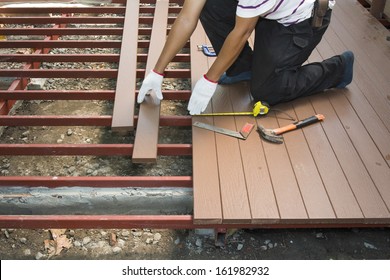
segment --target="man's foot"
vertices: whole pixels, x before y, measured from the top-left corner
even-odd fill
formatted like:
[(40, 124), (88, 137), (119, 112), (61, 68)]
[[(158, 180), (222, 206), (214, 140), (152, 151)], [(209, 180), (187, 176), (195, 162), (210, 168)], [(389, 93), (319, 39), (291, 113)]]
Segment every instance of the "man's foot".
[(336, 84), (336, 88), (344, 88), (349, 84), (352, 82), (353, 76), (353, 70), (354, 56), (353, 52), (349, 51), (346, 51), (340, 55), (344, 65), (344, 71), (341, 80), (337, 86)]
[(222, 85), (227, 85), (237, 83), (243, 81), (247, 81), (251, 79), (251, 71), (246, 71), (234, 76), (227, 76), (226, 73), (223, 74), (219, 80), (218, 83)]

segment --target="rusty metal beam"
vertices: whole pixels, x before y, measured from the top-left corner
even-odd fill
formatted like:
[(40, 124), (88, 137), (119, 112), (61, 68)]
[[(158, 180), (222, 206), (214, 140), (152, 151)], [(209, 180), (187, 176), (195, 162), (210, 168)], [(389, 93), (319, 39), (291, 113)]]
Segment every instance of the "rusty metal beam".
[[(111, 62), (115, 63), (119, 62), (119, 54), (71, 54), (67, 55), (63, 54), (52, 54), (48, 55), (44, 54), (0, 54), (0, 62), (26, 62), (30, 63), (35, 62)], [(172, 62), (190, 62), (190, 54), (178, 54), (173, 58)], [(147, 58), (147, 54), (137, 54), (137, 62), (146, 62)]]
[[(49, 90), (0, 90), (0, 99), (7, 100), (113, 100), (115, 92), (114, 90), (106, 90), (98, 91), (100, 90), (82, 91), (71, 91)], [(190, 90), (163, 90), (164, 100), (187, 100), (190, 98), (191, 92)], [(138, 90), (136, 90), (136, 94), (138, 94)]]
[[(193, 223), (191, 215), (144, 215), (140, 216), (132, 215), (60, 215), (0, 215), (0, 227), (3, 228), (83, 228), (151, 228), (174, 229), (188, 229), (197, 227)], [(206, 226), (201, 227), (205, 228)]]
[[(12, 77), (35, 78), (117, 78), (118, 69), (96, 69), (94, 70), (84, 69), (22, 69), (0, 69), (0, 77)], [(190, 73), (190, 69), (169, 69), (165, 71), (165, 78), (189, 78)], [(142, 78), (145, 73), (145, 69), (137, 69), (137, 78)]]
[[(44, 13), (51, 14), (49, 13), (60, 14), (119, 14), (125, 14), (125, 7), (118, 7), (110, 6), (112, 7), (107, 6), (99, 7), (93, 6), (95, 7), (0, 7), (0, 14), (35, 14)], [(140, 13), (154, 13), (154, 6), (140, 6)], [(169, 10), (170, 13), (178, 13), (181, 11), (181, 7), (170, 7)]]
[[(123, 33), (123, 28), (55, 28), (57, 29), (49, 28), (1, 28), (1, 35), (23, 35), (27, 36), (38, 35), (58, 35), (62, 36), (67, 35), (112, 35), (121, 36)], [(138, 35), (150, 35), (152, 30), (151, 28), (144, 27), (139, 29)], [(167, 35), (171, 29), (167, 28)]]
[[(55, 40), (51, 41), (39, 40), (8, 40), (6, 41), (0, 41), (0, 48), (41, 48), (39, 49), (48, 48), (114, 48), (119, 49), (121, 46), (121, 40), (108, 40), (104, 41), (92, 40), (83, 40), (79, 41), (73, 40), (61, 40), (63, 41)], [(148, 48), (150, 43), (148, 40), (138, 40), (138, 48)], [(183, 48), (188, 48), (189, 44), (187, 43)]]
[[(0, 115), (0, 126), (111, 126), (112, 116), (58, 116), (60, 115), (52, 116), (48, 115), (34, 116), (18, 116)], [(160, 116), (160, 126), (191, 126), (191, 116)], [(135, 116), (134, 119), (135, 127), (138, 122), (138, 116)]]
[[(114, 35), (121, 36), (123, 32), (123, 28), (54, 28), (1, 28), (1, 35), (24, 35), (28, 36), (37, 35), (58, 35), (62, 36), (67, 35)], [(142, 30), (143, 35), (150, 34), (150, 29), (144, 27)]]
[[(59, 90), (0, 90), (0, 100), (113, 100), (115, 96), (115, 91), (113, 90), (70, 90), (63, 91)], [(163, 90), (164, 100), (188, 100), (192, 91), (186, 90)], [(138, 89), (135, 93), (138, 94)]]
[(181, 187), (192, 188), (192, 176), (92, 176), (76, 176), (72, 177), (50, 176), (8, 176), (6, 177), (0, 177), (0, 187), (24, 186), (25, 187), (46, 187), (50, 188), (61, 187), (101, 187), (105, 188), (126, 187)]
[[(92, 16), (88, 17), (82, 16), (84, 17), (0, 17), (0, 24), (124, 24), (124, 16), (116, 17), (94, 17)], [(153, 16), (139, 17), (139, 24), (151, 24), (153, 21)], [(169, 24), (173, 24), (176, 18), (171, 16), (167, 18)]]
[[(5, 155), (20, 156), (25, 155), (34, 156), (32, 155), (41, 156), (82, 156), (132, 156), (134, 144), (0, 144), (0, 154)], [(192, 154), (192, 144), (158, 144), (158, 155), (163, 156), (188, 156)]]
[(386, 228), (390, 227), (387, 222), (367, 223), (360, 221), (347, 221), (340, 223), (332, 223), (328, 224), (320, 223), (304, 224), (297, 221), (288, 223), (280, 223), (276, 224), (272, 222), (265, 222), (261, 224), (194, 224), (192, 215), (0, 215), (0, 228), (22, 228), (26, 229), (45, 228), (80, 228), (84, 229), (105, 228), (149, 228), (172, 229), (219, 228), (259, 228), (263, 229), (312, 228)]

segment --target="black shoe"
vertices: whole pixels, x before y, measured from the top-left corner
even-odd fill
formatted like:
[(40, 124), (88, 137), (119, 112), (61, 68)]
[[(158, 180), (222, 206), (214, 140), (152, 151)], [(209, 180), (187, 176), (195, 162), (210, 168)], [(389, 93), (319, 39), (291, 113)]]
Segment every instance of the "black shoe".
[(353, 52), (349, 51), (346, 51), (340, 55), (344, 64), (344, 70), (342, 78), (339, 84), (335, 86), (337, 87), (335, 88), (344, 88), (352, 82), (353, 76), (353, 72), (354, 56)]
[(242, 81), (246, 81), (251, 79), (251, 71), (246, 71), (234, 76), (227, 76), (226, 73), (223, 74), (219, 80), (218, 83), (222, 85), (227, 85), (237, 83)]

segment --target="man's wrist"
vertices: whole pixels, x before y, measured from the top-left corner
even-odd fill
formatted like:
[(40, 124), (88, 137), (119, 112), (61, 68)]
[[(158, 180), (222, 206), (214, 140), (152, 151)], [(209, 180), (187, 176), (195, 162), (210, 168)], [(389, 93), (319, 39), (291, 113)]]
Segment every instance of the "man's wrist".
[(210, 80), (212, 79), (208, 78), (206, 74), (204, 74), (203, 77), (208, 81), (212, 83), (217, 84), (218, 82), (219, 81)]
[(152, 71), (157, 74), (163, 77), (164, 77), (164, 73), (160, 73), (160, 72), (154, 69)]

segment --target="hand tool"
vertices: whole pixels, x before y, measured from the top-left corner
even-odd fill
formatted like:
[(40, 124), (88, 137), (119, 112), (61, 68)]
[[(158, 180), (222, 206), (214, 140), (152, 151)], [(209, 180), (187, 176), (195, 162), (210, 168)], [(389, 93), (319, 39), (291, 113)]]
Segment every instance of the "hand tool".
[(251, 112), (232, 112), (212, 113), (207, 113), (195, 115), (192, 116), (237, 116), (244, 115), (244, 116), (248, 115), (252, 115), (255, 117), (259, 115), (264, 115), (268, 113), (270, 109), (269, 105), (268, 104), (264, 102), (259, 101), (254, 104), (253, 111)]
[(247, 122), (239, 132), (215, 126), (200, 122), (196, 122), (192, 125), (200, 128), (205, 129), (229, 136), (237, 138), (242, 140), (246, 140), (252, 130), (254, 126), (254, 124), (248, 123)]
[(198, 49), (199, 51), (203, 51), (203, 53), (207, 56), (211, 57), (215, 57), (216, 55), (216, 54), (212, 46), (208, 45), (198, 45)]
[(319, 28), (322, 26), (323, 19), (326, 14), (327, 11), (329, 6), (329, 0), (316, 0), (314, 4), (312, 19), (312, 27)]
[(290, 131), (307, 126), (308, 125), (324, 120), (325, 117), (321, 114), (318, 114), (307, 118), (300, 121), (295, 122), (286, 126), (274, 129), (267, 129), (260, 125), (258, 125), (258, 132), (262, 138), (269, 141), (274, 143), (281, 144), (283, 143), (283, 136), (280, 134)]

